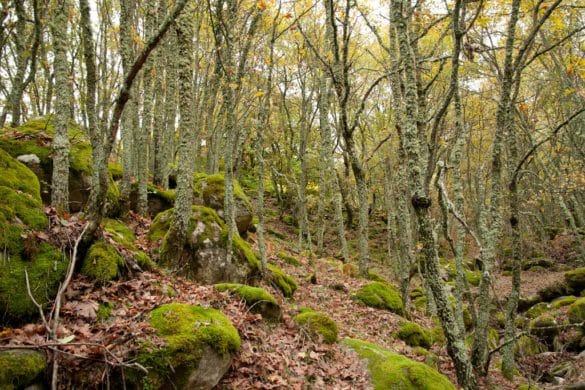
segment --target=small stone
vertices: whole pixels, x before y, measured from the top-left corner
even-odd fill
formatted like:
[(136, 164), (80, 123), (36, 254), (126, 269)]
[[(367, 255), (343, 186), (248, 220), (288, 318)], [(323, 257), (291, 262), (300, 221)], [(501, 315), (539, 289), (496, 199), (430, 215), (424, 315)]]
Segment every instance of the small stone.
[(21, 155), (17, 157), (17, 160), (22, 163), (29, 165), (30, 164), (40, 164), (40, 159), (37, 155), (33, 154), (24, 154), (26, 155)]

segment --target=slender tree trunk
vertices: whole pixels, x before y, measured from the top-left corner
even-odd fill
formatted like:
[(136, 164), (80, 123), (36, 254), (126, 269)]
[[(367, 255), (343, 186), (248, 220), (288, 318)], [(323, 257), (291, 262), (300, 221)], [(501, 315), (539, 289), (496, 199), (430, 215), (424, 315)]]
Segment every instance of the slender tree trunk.
[(68, 85), (69, 81), (69, 72), (67, 56), (67, 38), (69, 7), (69, 0), (60, 0), (55, 3), (55, 14), (52, 20), (51, 27), (51, 33), (53, 38), (54, 66), (56, 88), (61, 92), (56, 97), (55, 130), (52, 146), (53, 152), (53, 164), (52, 181), (51, 204), (55, 207), (65, 212), (69, 211), (69, 144), (68, 131), (69, 113), (70, 89)]

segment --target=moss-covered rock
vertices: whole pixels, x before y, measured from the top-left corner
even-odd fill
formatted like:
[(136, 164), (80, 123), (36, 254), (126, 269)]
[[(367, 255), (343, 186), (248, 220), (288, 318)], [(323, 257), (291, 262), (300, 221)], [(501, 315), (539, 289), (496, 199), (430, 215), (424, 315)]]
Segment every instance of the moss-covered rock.
[(539, 267), (542, 269), (546, 269), (550, 268), (554, 266), (554, 261), (550, 259), (542, 257), (537, 257), (539, 258), (533, 258), (522, 261), (522, 269), (525, 270), (533, 269), (535, 267)]
[(124, 260), (113, 246), (102, 241), (98, 241), (91, 246), (83, 262), (81, 273), (95, 280), (99, 283), (104, 284), (118, 277), (121, 269), (125, 265)]
[[(38, 177), (41, 186), (40, 191), (44, 203), (49, 205), (51, 196), (52, 162), (52, 152), (51, 144), (54, 131), (53, 122), (44, 118), (37, 118), (26, 123), (16, 129), (5, 129), (0, 132), (0, 148), (9, 153), (12, 157), (21, 159), (34, 173)], [(69, 188), (70, 211), (76, 212), (82, 210), (88, 199), (91, 187), (92, 164), (91, 147), (88, 138), (77, 124), (70, 123), (68, 131), (71, 144), (69, 158), (70, 165)]]
[(129, 249), (135, 249), (134, 242), (136, 238), (133, 230), (120, 221), (113, 219), (106, 219), (104, 222), (104, 231), (110, 234), (112, 238), (116, 243), (120, 244)]
[[(194, 181), (193, 186), (195, 198), (200, 200), (204, 206), (212, 208), (223, 218), (225, 183), (225, 179), (223, 174), (208, 175), (203, 173), (198, 173), (194, 175)], [(236, 180), (234, 180), (234, 186), (235, 216), (236, 223), (239, 233), (243, 235), (253, 226), (254, 207)]]
[(388, 284), (377, 282), (373, 282), (363, 287), (357, 292), (356, 297), (367, 306), (391, 311), (392, 312), (400, 315), (404, 315), (404, 305), (399, 292), (396, 288)]
[(539, 316), (549, 310), (551, 307), (548, 303), (544, 302), (540, 302), (533, 306), (529, 309), (526, 312), (526, 317), (532, 319), (533, 319)]
[(213, 209), (202, 206), (192, 206), (192, 212), (187, 231), (187, 240), (183, 253), (179, 256), (172, 255), (168, 251), (169, 243), (167, 234), (173, 220), (174, 209), (170, 209), (158, 215), (154, 220), (149, 231), (148, 236), (151, 241), (161, 241), (160, 252), (160, 264), (178, 273), (198, 282), (209, 284), (222, 283), (243, 283), (252, 279), (258, 275), (261, 267), (260, 262), (246, 241), (235, 234), (232, 241), (233, 256), (231, 256), (230, 263), (226, 262), (228, 229), (224, 222)]
[(276, 256), (282, 260), (286, 263), (290, 265), (296, 266), (300, 266), (301, 262), (295, 257), (290, 255), (285, 252), (279, 251), (281, 252), (277, 252)]
[(292, 277), (288, 275), (281, 269), (271, 264), (268, 264), (267, 267), (269, 274), (268, 278), (271, 284), (276, 288), (280, 290), (285, 297), (289, 298), (293, 296), (298, 287), (297, 283)]
[(572, 296), (565, 296), (558, 298), (551, 303), (551, 306), (556, 309), (566, 306), (570, 305), (576, 301), (578, 297)]
[[(585, 296), (584, 298), (580, 298), (575, 301), (570, 305), (568, 313), (569, 313), (569, 320), (573, 323), (580, 323), (585, 322)], [(585, 329), (585, 326), (582, 327)]]
[(569, 294), (570, 289), (566, 283), (554, 283), (543, 288), (539, 290), (538, 295), (540, 297), (540, 301), (549, 302), (559, 297), (564, 296)]
[(21, 389), (31, 384), (44, 372), (47, 367), (46, 359), (44, 355), (38, 352), (30, 350), (6, 350), (0, 352), (0, 389), (4, 390)]
[[(159, 188), (149, 182), (147, 185), (147, 204), (148, 214), (152, 217), (154, 217), (160, 213), (174, 207), (176, 196), (175, 190), (170, 189), (166, 190)], [(136, 182), (132, 186), (130, 194), (130, 208), (133, 210), (137, 210), (138, 196), (138, 187)]]
[(569, 271), (564, 274), (565, 281), (573, 293), (577, 294), (584, 290), (585, 290), (585, 267)]
[(404, 341), (407, 344), (411, 346), (416, 347), (430, 348), (432, 344), (432, 338), (428, 331), (422, 328), (417, 324), (413, 322), (408, 321), (404, 321), (400, 323), (398, 331), (394, 333), (394, 336), (399, 339)]
[(528, 329), (530, 334), (534, 335), (538, 337), (542, 340), (548, 345), (552, 345), (553, 343), (554, 337), (558, 335), (559, 331), (558, 324), (555, 318), (551, 315), (545, 313), (534, 319), (529, 322)]
[(240, 349), (240, 338), (237, 331), (226, 316), (217, 310), (210, 308), (206, 309), (200, 306), (174, 303), (160, 306), (152, 311), (149, 316), (150, 325), (155, 329), (157, 335), (165, 341), (166, 346), (159, 348), (146, 343), (136, 359), (150, 371), (146, 378), (142, 378), (143, 386), (151, 388), (210, 389), (216, 385), (231, 365), (231, 356)]
[(281, 309), (276, 300), (269, 292), (262, 288), (234, 283), (224, 283), (222, 284), (217, 284), (214, 286), (217, 290), (222, 292), (227, 291), (234, 294), (243, 299), (252, 312), (261, 314), (264, 318), (275, 321), (279, 320), (281, 316)]
[[(19, 323), (35, 319), (38, 315), (38, 310), (29, 297), (26, 285), (25, 270), (28, 274), (31, 290), (38, 303), (44, 306), (55, 296), (68, 266), (68, 262), (59, 250), (46, 243), (42, 243), (36, 249), (35, 253), (31, 255), (16, 253), (12, 253), (6, 258), (0, 253), (0, 314), (0, 324), (5, 320), (12, 323)], [(22, 244), (20, 235), (12, 238)]]
[(313, 336), (322, 337), (324, 342), (331, 345), (337, 341), (338, 333), (338, 328), (336, 323), (328, 316), (324, 313), (320, 312), (316, 312), (310, 309), (305, 308), (301, 309), (301, 313), (294, 317), (295, 322), (301, 327), (308, 330)]
[(445, 390), (454, 390), (456, 388), (446, 377), (427, 365), (413, 361), (403, 356), (368, 342), (354, 339), (344, 339), (344, 344), (357, 352), (360, 357), (367, 359), (374, 389), (378, 390), (387, 389), (420, 390), (426, 389)]
[(386, 283), (388, 283), (388, 281), (377, 273), (371, 270), (368, 270), (367, 279), (370, 280), (377, 282)]
[(536, 355), (547, 351), (547, 347), (542, 343), (533, 337), (526, 335), (521, 335), (517, 340), (514, 347), (514, 352), (515, 356), (519, 357), (523, 357)]

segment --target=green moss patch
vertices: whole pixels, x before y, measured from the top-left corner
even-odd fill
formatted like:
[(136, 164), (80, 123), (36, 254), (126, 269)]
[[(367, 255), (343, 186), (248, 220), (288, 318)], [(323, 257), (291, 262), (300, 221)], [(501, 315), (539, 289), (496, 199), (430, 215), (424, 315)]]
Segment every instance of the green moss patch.
[(576, 301), (578, 297), (572, 296), (566, 296), (555, 299), (551, 304), (553, 308), (558, 308), (570, 305)]
[(103, 284), (116, 278), (119, 274), (120, 268), (124, 266), (124, 260), (113, 246), (101, 241), (98, 241), (91, 246), (83, 262), (81, 272), (82, 274), (91, 278), (102, 284)]
[(281, 251), (282, 252), (277, 252), (276, 256), (282, 260), (286, 263), (290, 265), (296, 266), (300, 266), (302, 264), (301, 263), (297, 258), (286, 253)]
[(536, 318), (550, 309), (550, 305), (548, 303), (544, 302), (540, 302), (533, 306), (529, 309), (526, 312), (526, 317), (532, 319)]
[[(5, 313), (9, 321), (21, 322), (33, 319), (38, 316), (38, 310), (29, 297), (26, 286), (25, 269), (28, 273), (31, 290), (38, 303), (44, 306), (54, 297), (65, 274), (68, 262), (57, 249), (46, 243), (42, 243), (38, 247), (35, 254), (31, 257), (23, 257), (16, 255), (5, 258), (0, 254), (0, 313)], [(20, 236), (14, 239), (21, 240)]]
[(363, 287), (357, 292), (356, 297), (367, 306), (375, 308), (387, 310), (400, 315), (404, 315), (404, 304), (397, 289), (390, 285), (379, 282), (373, 282)]
[(519, 357), (523, 357), (536, 355), (541, 353), (547, 351), (547, 347), (536, 339), (527, 335), (523, 335), (518, 338), (514, 347), (514, 352), (515, 356)]
[[(569, 320), (573, 323), (580, 323), (585, 321), (585, 297), (578, 299), (570, 305), (569, 310)], [(582, 327), (585, 329), (585, 326)]]
[(35, 201), (40, 204), (41, 199), (40, 194), (40, 186), (37, 178), (35, 174), (23, 164), (18, 161), (5, 151), (0, 149), (0, 170), (2, 173), (0, 176), (0, 186), (11, 188), (13, 190), (21, 192), (28, 195)]
[(108, 232), (112, 237), (115, 242), (129, 249), (136, 249), (133, 243), (136, 239), (135, 236), (134, 231), (121, 222), (117, 220), (111, 219), (107, 219), (104, 223), (104, 231)]
[(24, 388), (29, 385), (44, 372), (47, 367), (45, 356), (38, 352), (30, 350), (7, 350), (0, 352), (0, 389), (5, 390), (19, 389)]
[(564, 277), (566, 282), (570, 288), (574, 293), (578, 293), (585, 289), (585, 267), (565, 272)]
[(318, 336), (322, 337), (324, 342), (331, 345), (337, 341), (338, 333), (338, 328), (336, 323), (328, 316), (324, 313), (320, 312), (316, 312), (306, 308), (301, 310), (301, 313), (294, 317), (295, 322), (301, 327), (309, 331), (310, 334), (314, 336)]
[(280, 307), (274, 297), (269, 292), (264, 289), (235, 283), (222, 283), (214, 286), (217, 290), (222, 292), (227, 291), (236, 295), (243, 299), (252, 312), (262, 314), (266, 319), (277, 320), (280, 318)]
[(149, 324), (167, 344), (163, 347), (146, 346), (136, 359), (149, 370), (148, 380), (151, 384), (160, 385), (172, 383), (178, 388), (182, 388), (189, 378), (189, 374), (198, 366), (206, 347), (209, 347), (221, 355), (236, 353), (240, 348), (241, 342), (238, 332), (227, 317), (217, 310), (194, 305), (174, 303), (163, 305), (153, 310), (149, 316)]
[(415, 323), (413, 322), (405, 321), (400, 323), (399, 330), (393, 335), (397, 338), (404, 341), (407, 344), (411, 346), (416, 347), (430, 348), (432, 344), (432, 338), (428, 331), (425, 330)]
[(385, 279), (377, 273), (371, 270), (368, 270), (367, 279), (370, 280), (383, 283), (388, 283), (386, 279)]
[[(202, 173), (198, 173), (194, 175), (193, 189), (195, 196), (203, 199), (206, 205), (210, 205), (211, 208), (215, 204), (223, 205), (224, 194), (225, 190), (225, 179), (224, 175), (220, 173), (218, 174), (209, 175)], [(249, 210), (253, 210), (253, 205), (241, 187), (237, 180), (234, 180), (234, 198), (243, 202)]]
[(357, 352), (360, 357), (367, 359), (374, 389), (378, 390), (387, 389), (418, 390), (424, 389), (447, 390), (455, 390), (456, 388), (446, 377), (431, 367), (422, 363), (419, 363), (371, 343), (354, 339), (344, 339), (344, 344)]
[(16, 216), (26, 225), (33, 229), (38, 230), (45, 229), (48, 225), (48, 219), (44, 212), (42, 211), (40, 202), (25, 193), (19, 192), (11, 188), (3, 186), (0, 186), (0, 206), (1, 212), (7, 220), (13, 220)]
[(269, 272), (269, 280), (273, 286), (281, 291), (284, 296), (289, 298), (292, 297), (298, 286), (295, 280), (279, 268), (271, 264), (267, 264), (267, 268)]

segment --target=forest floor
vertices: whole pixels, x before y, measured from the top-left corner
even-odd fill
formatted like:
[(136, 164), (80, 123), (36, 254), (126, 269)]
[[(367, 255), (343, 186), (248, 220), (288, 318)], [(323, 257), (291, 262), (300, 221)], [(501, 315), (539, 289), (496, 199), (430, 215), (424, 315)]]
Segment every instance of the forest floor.
[[(350, 337), (369, 341), (423, 363), (426, 357), (393, 336), (403, 318), (387, 311), (370, 308), (352, 299), (352, 294), (369, 281), (345, 272), (341, 262), (330, 256), (310, 259), (295, 250), (296, 233), (294, 228), (281, 222), (275, 216), (267, 220), (268, 251), (269, 261), (276, 264), (297, 280), (299, 287), (292, 299), (286, 299), (270, 285), (262, 285), (274, 295), (284, 311), (280, 323), (263, 322), (260, 315), (250, 313), (243, 302), (226, 293), (220, 293), (211, 286), (201, 285), (159, 270), (134, 274), (128, 278), (100, 287), (81, 276), (75, 277), (67, 292), (67, 301), (63, 308), (58, 337), (69, 340), (61, 359), (61, 378), (64, 388), (80, 374), (97, 384), (106, 384), (111, 369), (133, 363), (123, 359), (139, 348), (138, 340), (150, 340), (154, 345), (161, 343), (148, 324), (147, 312), (164, 303), (179, 302), (218, 308), (230, 318), (242, 338), (242, 349), (235, 356), (231, 367), (217, 388), (236, 389), (252, 388), (265, 389), (367, 389), (372, 387), (366, 365), (355, 353), (338, 344), (329, 345), (313, 338), (297, 326), (293, 319), (301, 306), (326, 313), (339, 325), (339, 338)], [(41, 323), (0, 331), (0, 345), (46, 345), (46, 331)], [(540, 272), (523, 272), (525, 293), (530, 293), (562, 279), (562, 273)], [(482, 388), (515, 389), (522, 381), (510, 382), (503, 378), (493, 363), (489, 375), (482, 380)], [(134, 217), (128, 224), (136, 233), (136, 247), (149, 251), (149, 243), (145, 236), (151, 220)], [(436, 344), (429, 350), (437, 356), (438, 369), (456, 383), (454, 369), (443, 345)], [(494, 289), (495, 296), (507, 296), (510, 286), (510, 278), (496, 275)], [(420, 312), (413, 311), (411, 320), (429, 329), (434, 326), (433, 320)], [(300, 260), (300, 266), (290, 265), (275, 255), (282, 250)], [(373, 263), (372, 267), (382, 276), (390, 280), (390, 265)], [(105, 304), (113, 308), (107, 321), (99, 321), (99, 309)], [(372, 242), (382, 245), (383, 239), (374, 235)], [(541, 362), (535, 362), (534, 370), (544, 369)], [(73, 216), (71, 225), (80, 224)], [(585, 358), (578, 364), (585, 368)], [(96, 365), (95, 360), (108, 363)], [(253, 234), (249, 241), (255, 245)], [(332, 243), (335, 237), (328, 237)]]

